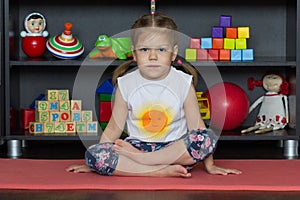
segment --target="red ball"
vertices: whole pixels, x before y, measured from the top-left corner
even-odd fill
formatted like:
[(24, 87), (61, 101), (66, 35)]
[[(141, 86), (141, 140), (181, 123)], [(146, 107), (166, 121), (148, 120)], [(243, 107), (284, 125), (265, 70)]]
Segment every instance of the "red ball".
[(23, 38), (22, 43), (22, 48), (25, 54), (30, 57), (39, 57), (43, 55), (46, 49), (46, 41), (45, 37), (41, 36), (27, 36)]
[(209, 88), (208, 91), (203, 95), (208, 98), (210, 104), (211, 120), (211, 126), (223, 130), (232, 130), (240, 126), (248, 116), (249, 106), (249, 100), (247, 95), (243, 89), (237, 85), (229, 82), (221, 82), (223, 83), (218, 83)]

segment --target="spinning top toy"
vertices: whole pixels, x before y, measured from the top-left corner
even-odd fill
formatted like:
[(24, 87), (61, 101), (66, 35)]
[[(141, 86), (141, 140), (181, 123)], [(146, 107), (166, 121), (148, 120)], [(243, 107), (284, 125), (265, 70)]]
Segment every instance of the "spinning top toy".
[(77, 38), (73, 36), (71, 31), (72, 25), (72, 24), (68, 22), (66, 23), (65, 24), (65, 29), (63, 33), (59, 35), (54, 36), (49, 39), (46, 44), (47, 48), (52, 54), (54, 56), (61, 59), (75, 59), (82, 55), (84, 51), (84, 48), (82, 44)]

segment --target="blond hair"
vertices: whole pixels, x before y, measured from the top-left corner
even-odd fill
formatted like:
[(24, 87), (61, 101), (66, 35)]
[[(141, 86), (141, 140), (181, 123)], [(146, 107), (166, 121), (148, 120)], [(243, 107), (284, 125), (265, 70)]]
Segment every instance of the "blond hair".
[[(177, 34), (174, 34), (175, 33), (177, 32), (177, 26), (175, 22), (169, 17), (161, 13), (156, 13), (154, 14), (147, 14), (142, 16), (137, 20), (135, 22), (132, 26), (131, 29), (131, 35), (132, 43), (135, 44), (137, 38), (140, 33), (139, 29), (142, 28), (152, 28), (150, 27), (158, 28), (162, 28), (170, 30), (173, 33), (174, 42), (174, 45), (177, 44)], [(182, 62), (182, 60), (178, 58), (179, 56), (176, 58), (172, 65), (179, 69), (193, 76), (193, 84), (195, 85), (197, 84), (198, 74), (196, 69), (188, 63), (186, 62)], [(122, 64), (117, 67), (114, 71), (112, 80), (113, 84), (117, 84), (117, 78), (124, 75), (126, 73), (133, 62), (133, 60), (129, 60)]]

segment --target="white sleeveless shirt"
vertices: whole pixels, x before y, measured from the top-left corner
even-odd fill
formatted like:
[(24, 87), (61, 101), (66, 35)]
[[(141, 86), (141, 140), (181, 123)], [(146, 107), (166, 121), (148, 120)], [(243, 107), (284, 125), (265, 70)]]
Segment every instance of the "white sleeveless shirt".
[(138, 69), (123, 76), (118, 78), (118, 85), (123, 99), (127, 102), (128, 110), (128, 116), (126, 121), (128, 134), (129, 135), (128, 139), (136, 139), (147, 142), (167, 142), (177, 140), (187, 133), (187, 127), (183, 105), (190, 87), (192, 80), (192, 76), (185, 73), (172, 67), (171, 68), (169, 74), (162, 80), (148, 80), (142, 77)]

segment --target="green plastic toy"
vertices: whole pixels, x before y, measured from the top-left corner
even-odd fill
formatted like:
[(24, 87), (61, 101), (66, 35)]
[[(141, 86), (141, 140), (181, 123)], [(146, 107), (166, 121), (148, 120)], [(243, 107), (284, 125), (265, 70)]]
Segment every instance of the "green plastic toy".
[(109, 58), (120, 59), (124, 60), (128, 58), (132, 57), (131, 45), (131, 41), (130, 38), (125, 37), (121, 38), (112, 38), (106, 35), (107, 34), (104, 34), (100, 35), (95, 43), (95, 47), (96, 47), (89, 55), (90, 58)]

